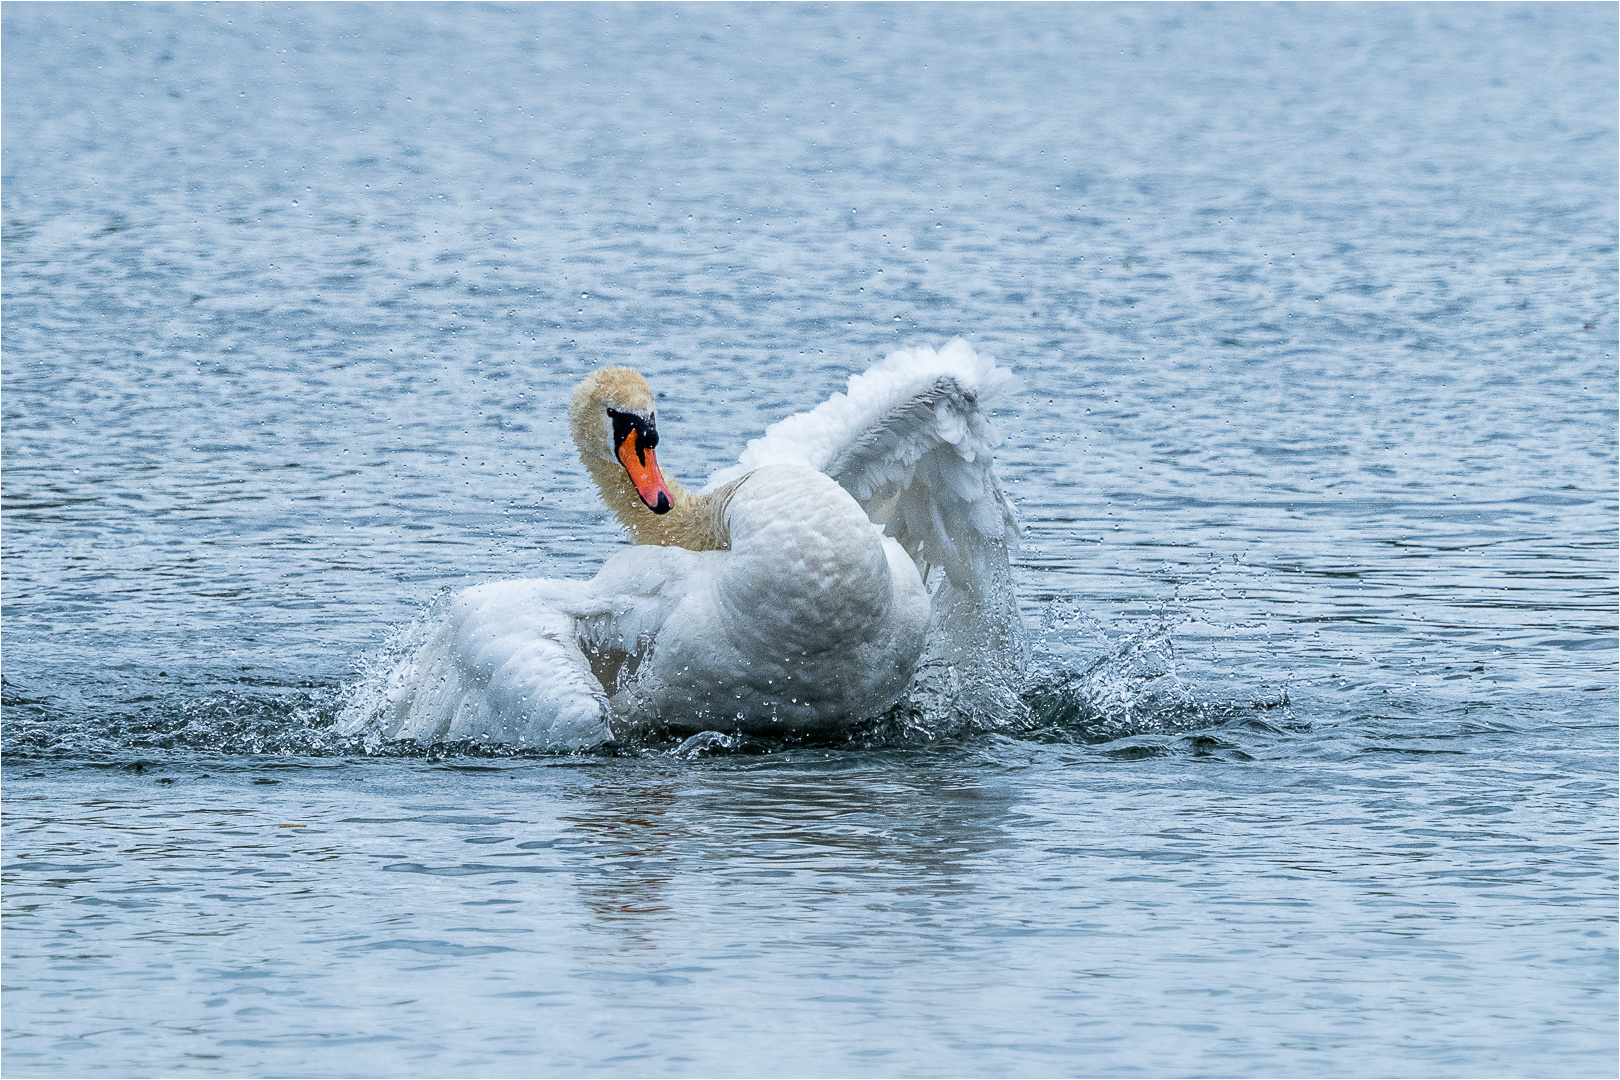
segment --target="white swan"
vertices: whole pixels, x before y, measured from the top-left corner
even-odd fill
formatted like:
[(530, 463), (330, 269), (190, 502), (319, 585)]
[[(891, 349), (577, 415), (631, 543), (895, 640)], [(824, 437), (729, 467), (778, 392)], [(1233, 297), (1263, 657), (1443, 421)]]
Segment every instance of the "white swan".
[(1017, 379), (958, 339), (937, 352), (924, 347), (897, 352), (849, 381), (848, 392), (773, 425), (696, 496), (661, 474), (653, 397), (643, 377), (625, 368), (603, 368), (583, 380), (570, 406), (570, 426), (584, 465), (636, 545), (612, 555), (592, 581), (518, 580), (490, 582), (449, 596), (431, 615), (428, 639), (359, 693), (340, 721), (344, 733), (425, 742), (468, 741), (577, 749), (647, 729), (814, 733), (880, 714), (921, 681), (947, 697), (995, 696), (998, 679), (1021, 665), (1020, 628), (1007, 557), (1017, 528), (992, 466), (989, 408)]

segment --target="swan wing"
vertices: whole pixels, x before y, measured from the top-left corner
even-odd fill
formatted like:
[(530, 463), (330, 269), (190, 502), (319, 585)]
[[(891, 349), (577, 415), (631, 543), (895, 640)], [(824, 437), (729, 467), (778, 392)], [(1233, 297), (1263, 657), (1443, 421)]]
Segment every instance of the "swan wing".
[(425, 744), (463, 741), (549, 749), (582, 749), (612, 739), (609, 694), (616, 684), (628, 680), (651, 649), (663, 625), (690, 585), (689, 552), (636, 546), (614, 556), (590, 582), (537, 579), (497, 581), (464, 589), (441, 600), (426, 617), (427, 639), (363, 685), (364, 691), (346, 711), (339, 729), (346, 734), (363, 734), (375, 741), (410, 740)]
[(984, 578), (984, 559), (1004, 561), (1017, 539), (1016, 517), (995, 474), (992, 451), (998, 441), (991, 410), (1019, 385), (1015, 375), (957, 338), (938, 351), (924, 347), (900, 350), (849, 380), (848, 389), (811, 410), (781, 420), (748, 445), (737, 464), (716, 474), (708, 486), (713, 489), (765, 464), (801, 463), (835, 478), (922, 567), (939, 566), (958, 587), (970, 587)]
[(583, 651), (578, 630), (580, 618), (594, 606), (584, 583), (533, 579), (495, 582), (464, 589), (439, 601), (425, 616), (426, 639), (360, 684), (360, 692), (339, 721), (341, 733), (365, 735), (371, 743), (408, 739), (419, 743), (472, 742), (543, 748), (581, 748), (610, 740), (608, 703)]
[(718, 473), (710, 482), (711, 489), (767, 464), (798, 463), (826, 473), (850, 492), (870, 517), (901, 544), (928, 580), (937, 567), (944, 580), (935, 579), (929, 656), (953, 664), (971, 657), (981, 668), (987, 656), (1021, 662), (1020, 625), (1008, 558), (1017, 544), (1018, 521), (995, 472), (993, 454), (998, 438), (991, 413), (1020, 385), (1017, 377), (958, 338), (938, 350), (922, 347), (897, 351), (849, 380), (848, 389), (811, 410), (783, 419), (747, 445), (737, 465)]

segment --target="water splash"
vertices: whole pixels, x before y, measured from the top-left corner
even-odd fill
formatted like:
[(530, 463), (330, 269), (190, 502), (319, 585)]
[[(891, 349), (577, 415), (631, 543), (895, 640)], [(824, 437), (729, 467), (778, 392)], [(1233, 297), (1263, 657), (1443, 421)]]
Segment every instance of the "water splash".
[(338, 685), (248, 690), (218, 690), (200, 695), (160, 697), (145, 695), (90, 707), (49, 696), (34, 696), (8, 683), (3, 701), (6, 712), (5, 754), (8, 760), (47, 758), (94, 759), (137, 752), (331, 757), (356, 752), (356, 742), (335, 736), (331, 725), (344, 689)]
[(1050, 663), (1032, 679), (1021, 697), (1029, 718), (1021, 737), (1032, 741), (1069, 743), (1096, 747), (1113, 757), (1143, 757), (1175, 752), (1206, 753), (1229, 750), (1238, 759), (1248, 755), (1215, 732), (1244, 730), (1273, 736), (1300, 725), (1294, 716), (1286, 685), (1251, 697), (1231, 698), (1209, 691), (1188, 674), (1177, 640), (1192, 619), (1173, 602), (1162, 605), (1148, 622), (1112, 637), (1100, 623), (1080, 613), (1074, 605), (1055, 602), (1048, 608), (1047, 631), (1072, 632), (1077, 629), (1103, 641), (1102, 651), (1078, 669)]
[[(374, 714), (388, 700), (388, 676), (432, 628), (432, 604), (357, 662), (357, 675), (339, 684), (268, 686), (132, 696), (91, 702), (40, 696), (7, 680), (3, 685), (8, 759), (120, 759), (132, 753), (424, 759), (650, 755), (690, 759), (763, 754), (806, 748), (864, 750), (959, 745), (994, 739), (1087, 746), (1113, 757), (1237, 751), (1227, 738), (1238, 730), (1276, 735), (1297, 727), (1286, 689), (1237, 700), (1214, 695), (1188, 674), (1177, 644), (1188, 618), (1168, 605), (1147, 622), (1113, 634), (1070, 602), (1050, 601), (1042, 629), (1063, 639), (1064, 650), (1038, 647), (1027, 674), (1002, 666), (959, 666), (940, 660), (927, 663), (904, 698), (881, 716), (857, 722), (838, 735), (766, 738), (715, 729), (698, 733), (655, 730), (580, 751), (563, 752), (481, 743), (431, 744), (384, 740), (372, 729), (351, 726), (353, 719)], [(1095, 654), (1081, 665), (1071, 661), (1077, 641), (1090, 638)]]

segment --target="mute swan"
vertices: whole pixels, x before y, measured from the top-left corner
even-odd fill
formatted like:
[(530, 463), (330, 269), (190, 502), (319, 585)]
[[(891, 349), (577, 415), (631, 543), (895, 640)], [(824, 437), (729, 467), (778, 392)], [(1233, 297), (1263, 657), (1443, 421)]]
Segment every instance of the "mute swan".
[(996, 679), (1021, 665), (1020, 627), (1007, 558), (1017, 527), (994, 471), (988, 407), (1017, 383), (1011, 374), (958, 339), (943, 348), (900, 350), (849, 381), (847, 392), (772, 426), (696, 495), (664, 475), (656, 457), (659, 436), (652, 393), (643, 377), (627, 368), (598, 369), (580, 384), (569, 409), (570, 429), (585, 468), (635, 545), (613, 554), (590, 582), (533, 579), (490, 582), (450, 595), (430, 614), (428, 639), (357, 693), (339, 726), (345, 733), (424, 742), (468, 741), (579, 749), (638, 731), (719, 729), (771, 734), (824, 733), (885, 711), (912, 685), (949, 698), (994, 698)]

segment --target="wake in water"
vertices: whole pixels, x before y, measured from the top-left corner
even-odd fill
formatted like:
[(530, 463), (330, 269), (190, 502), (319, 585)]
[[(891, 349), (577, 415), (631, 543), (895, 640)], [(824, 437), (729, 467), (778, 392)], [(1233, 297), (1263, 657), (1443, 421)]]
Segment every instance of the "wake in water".
[[(149, 758), (244, 756), (311, 758), (375, 757), (416, 759), (671, 756), (684, 759), (765, 754), (801, 748), (833, 750), (902, 750), (930, 747), (979, 746), (1000, 741), (1072, 744), (1105, 759), (1212, 753), (1236, 759), (1305, 726), (1295, 719), (1285, 690), (1247, 699), (1224, 699), (1201, 687), (1180, 669), (1173, 619), (1162, 616), (1107, 641), (1096, 626), (1084, 627), (1102, 646), (1089, 662), (1069, 667), (1052, 655), (1035, 655), (1028, 678), (959, 696), (962, 681), (944, 664), (924, 671), (905, 698), (882, 715), (857, 722), (833, 735), (771, 738), (730, 729), (691, 730), (653, 729), (585, 749), (548, 750), (469, 741), (423, 742), (344, 733), (340, 718), (374, 708), (400, 658), (417, 647), (433, 623), (427, 616), (400, 629), (381, 649), (363, 660), (360, 676), (343, 684), (220, 691), (194, 696), (137, 697), (93, 706), (35, 694), (8, 681), (4, 684), (5, 756), (9, 762), (65, 759), (130, 767)], [(981, 706), (992, 694), (999, 704), (990, 710)]]

